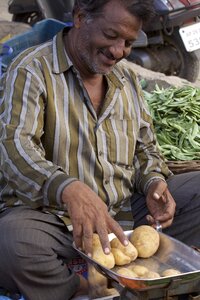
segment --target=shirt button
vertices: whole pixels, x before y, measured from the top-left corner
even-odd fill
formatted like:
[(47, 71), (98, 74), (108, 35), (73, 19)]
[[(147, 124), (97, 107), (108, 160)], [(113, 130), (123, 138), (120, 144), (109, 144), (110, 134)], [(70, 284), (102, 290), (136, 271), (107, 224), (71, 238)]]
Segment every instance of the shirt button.
[(133, 168), (130, 166), (126, 166), (127, 171), (128, 170), (131, 170)]
[(105, 183), (105, 184), (109, 184), (109, 182), (106, 178)]
[(99, 151), (99, 156), (102, 156), (103, 152), (101, 151)]
[(115, 111), (113, 108), (110, 113), (112, 115), (114, 115)]

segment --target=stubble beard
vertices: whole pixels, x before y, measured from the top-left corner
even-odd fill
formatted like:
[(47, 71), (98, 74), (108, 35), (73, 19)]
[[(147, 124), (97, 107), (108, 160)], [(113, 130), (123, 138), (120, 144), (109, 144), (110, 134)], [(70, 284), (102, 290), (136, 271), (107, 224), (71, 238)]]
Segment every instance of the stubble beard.
[[(88, 34), (87, 33), (79, 42), (78, 49), (81, 61), (83, 61), (89, 71), (94, 74), (98, 74), (105, 75), (109, 73), (110, 73), (113, 68), (114, 67), (109, 68), (109, 70), (102, 69), (97, 62), (93, 59), (91, 59), (90, 53), (89, 49), (90, 50), (89, 42), (90, 38)], [(83, 45), (85, 46), (84, 49), (79, 45)]]

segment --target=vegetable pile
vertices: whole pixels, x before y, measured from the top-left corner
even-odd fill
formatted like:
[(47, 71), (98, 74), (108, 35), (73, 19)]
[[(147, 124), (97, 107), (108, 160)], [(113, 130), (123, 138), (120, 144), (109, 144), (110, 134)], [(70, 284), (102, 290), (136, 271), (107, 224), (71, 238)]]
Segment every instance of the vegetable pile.
[(144, 92), (144, 96), (148, 104), (153, 120), (158, 143), (161, 151), (167, 160), (196, 160), (200, 159), (200, 89), (189, 86), (185, 86), (180, 88), (171, 87), (166, 89), (160, 88), (157, 85), (152, 93)]

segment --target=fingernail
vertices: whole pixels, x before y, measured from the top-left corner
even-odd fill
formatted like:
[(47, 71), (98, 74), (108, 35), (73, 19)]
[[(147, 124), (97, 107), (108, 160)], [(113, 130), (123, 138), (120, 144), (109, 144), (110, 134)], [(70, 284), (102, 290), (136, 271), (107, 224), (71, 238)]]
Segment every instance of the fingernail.
[(159, 199), (160, 197), (158, 193), (154, 193), (154, 197), (155, 199)]
[(107, 246), (104, 250), (105, 254), (110, 254), (110, 250)]
[(128, 246), (129, 242), (128, 240), (124, 240), (124, 246)]
[(89, 253), (86, 255), (91, 258), (93, 256), (91, 255), (93, 254)]
[(148, 214), (146, 217), (147, 221), (151, 221), (151, 218)]

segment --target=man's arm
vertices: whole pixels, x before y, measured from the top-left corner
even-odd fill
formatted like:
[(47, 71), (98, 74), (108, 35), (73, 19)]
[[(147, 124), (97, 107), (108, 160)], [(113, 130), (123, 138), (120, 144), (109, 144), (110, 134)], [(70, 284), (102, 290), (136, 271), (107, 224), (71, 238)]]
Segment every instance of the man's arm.
[(171, 171), (168, 168), (166, 164), (163, 156), (158, 149), (156, 138), (154, 131), (153, 122), (149, 111), (147, 105), (144, 100), (141, 94), (138, 92), (139, 101), (140, 107), (140, 130), (138, 136), (136, 147), (135, 155), (136, 177), (136, 184), (137, 190), (146, 194), (147, 190), (149, 186), (153, 180), (157, 180), (159, 179), (165, 181), (165, 179), (172, 175)]
[(4, 95), (1, 107), (0, 123), (1, 129), (1, 141), (0, 145), (1, 157), (1, 171), (4, 177), (19, 199), (26, 202), (29, 201), (33, 207), (48, 205), (62, 205), (60, 201), (61, 188), (72, 182), (76, 178), (71, 178), (58, 166), (46, 159), (46, 153), (41, 141), (44, 134), (45, 110), (45, 105), (46, 91), (43, 83), (39, 77), (24, 68), (12, 69), (6, 79), (4, 90)]
[(174, 215), (175, 211), (175, 202), (168, 189), (165, 179), (172, 175), (165, 162), (163, 155), (159, 151), (157, 145), (156, 137), (154, 131), (153, 122), (149, 112), (147, 106), (142, 97), (140, 97), (141, 109), (141, 117), (140, 130), (137, 143), (136, 150), (135, 162), (137, 167), (137, 173), (136, 183), (138, 191), (143, 192), (146, 196), (146, 202), (150, 213), (147, 217), (148, 221), (152, 224), (156, 224), (154, 223), (159, 220), (163, 228), (170, 226), (173, 220)]

